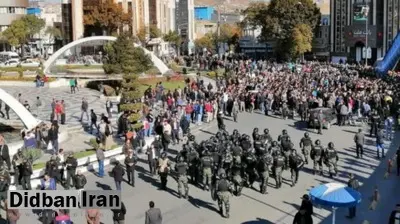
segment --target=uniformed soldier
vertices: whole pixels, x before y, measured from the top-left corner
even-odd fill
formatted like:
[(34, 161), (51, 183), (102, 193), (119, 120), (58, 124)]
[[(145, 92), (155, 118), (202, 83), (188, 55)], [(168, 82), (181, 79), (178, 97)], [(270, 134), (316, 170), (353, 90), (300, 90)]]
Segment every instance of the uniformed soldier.
[[(73, 153), (69, 153), (68, 157), (65, 162), (67, 173), (66, 178), (65, 189), (69, 189), (70, 187), (74, 187), (75, 185), (74, 181), (75, 181), (76, 170), (78, 165), (77, 159), (74, 157)], [(71, 186), (71, 182), (72, 180), (72, 184)]]
[(168, 175), (169, 171), (169, 166), (170, 168), (171, 163), (168, 158), (166, 152), (163, 152), (158, 160), (158, 166), (157, 164), (158, 170), (158, 172), (160, 176), (161, 184), (161, 188), (162, 190), (166, 190), (167, 180)]
[(32, 165), (30, 161), (26, 159), (24, 159), (22, 164), (20, 165), (22, 166), (21, 173), (22, 176), (21, 180), (21, 184), (24, 190), (31, 190), (31, 176), (33, 172), (32, 167)]
[(245, 153), (244, 163), (245, 167), (245, 182), (247, 186), (251, 188), (255, 180), (258, 179), (258, 173), (256, 172), (257, 164), (257, 158), (253, 150), (250, 150)]
[(234, 129), (233, 132), (232, 137), (233, 141), (234, 139), (238, 140), (240, 138), (240, 134), (237, 129)]
[(282, 184), (282, 172), (283, 168), (285, 165), (285, 158), (280, 151), (277, 151), (274, 160), (274, 171), (276, 183), (276, 188), (281, 188)]
[(231, 170), (232, 166), (233, 158), (230, 148), (231, 148), (228, 144), (222, 157), (221, 165), (222, 167), (225, 171), (229, 179), (231, 176)]
[(329, 142), (328, 145), (327, 149), (326, 149), (324, 154), (325, 156), (325, 163), (326, 161), (328, 168), (329, 166), (329, 173), (331, 178), (332, 178), (334, 174), (336, 177), (337, 173), (337, 163), (339, 159), (338, 155), (334, 147), (334, 146), (333, 142)]
[(302, 149), (302, 152), (304, 156), (305, 164), (308, 164), (308, 160), (309, 152), (311, 151), (312, 147), (312, 141), (310, 137), (308, 132), (306, 132), (301, 140), (299, 144), (300, 144), (300, 148)]
[(2, 176), (0, 176), (0, 201), (5, 201), (7, 200), (7, 196), (10, 185), (10, 180), (6, 178), (8, 177)]
[(258, 133), (254, 135), (254, 139), (253, 146), (256, 151), (256, 153), (259, 157), (261, 155), (262, 147), (263, 149), (263, 144), (261, 136)]
[(283, 131), (282, 129), (282, 134), (278, 136), (278, 142), (282, 143), (281, 144), (281, 146), (283, 142), (287, 141), (287, 139), (289, 136), (286, 129), (284, 129)]
[(205, 151), (203, 156), (200, 161), (203, 175), (203, 190), (209, 190), (209, 187), (211, 183), (212, 173), (212, 169), (214, 165), (214, 162), (209, 151)]
[[(218, 203), (221, 216), (225, 217), (225, 218), (229, 218), (230, 205), (229, 200), (230, 196), (232, 187), (227, 178), (226, 174), (221, 174), (220, 178), (217, 182), (216, 187), (218, 199)], [(225, 205), (225, 216), (223, 214), (223, 205)]]
[(299, 174), (299, 170), (301, 169), (303, 162), (301, 157), (297, 152), (295, 149), (293, 149), (289, 158), (289, 161), (291, 172), (292, 187), (296, 186), (295, 185), (298, 181)]
[(291, 141), (291, 139), (288, 135), (285, 140), (282, 141), (282, 151), (285, 158), (285, 165), (284, 169), (288, 169), (289, 167), (289, 157), (293, 148), (294, 144)]
[(268, 151), (270, 152), (273, 157), (276, 157), (278, 154), (279, 153), (281, 152), (281, 148), (280, 148), (278, 143), (277, 141), (273, 141), (271, 146)]
[(8, 181), (11, 185), (11, 179), (10, 174), (5, 164), (1, 164), (3, 165), (0, 165), (0, 176), (4, 177), (6, 181)]
[(232, 149), (232, 154), (234, 163), (236, 160), (236, 162), (241, 163), (242, 149), (239, 145), (238, 139), (237, 141), (234, 141), (234, 145)]
[(189, 173), (192, 184), (197, 184), (198, 182), (198, 171), (199, 159), (199, 155), (197, 151), (193, 148), (189, 146), (189, 150), (187, 154), (187, 160), (189, 167)]
[(264, 145), (268, 145), (272, 144), (273, 140), (273, 139), (270, 134), (269, 131), (268, 127), (267, 129), (266, 127), (263, 131), (262, 140), (263, 138), (264, 144)]
[(186, 189), (185, 190), (185, 199), (188, 199), (188, 194), (189, 190), (187, 174), (188, 168), (189, 168), (187, 163), (186, 163), (182, 157), (181, 157), (178, 162), (175, 166), (175, 169), (178, 174), (178, 180), (177, 178), (178, 184), (178, 188), (179, 198), (183, 197), (182, 196), (182, 188)]
[(19, 185), (22, 177), (22, 175), (20, 175), (22, 167), (21, 165), (22, 165), (24, 158), (24, 156), (21, 149), (18, 149), (17, 153), (13, 156), (12, 162), (14, 173), (14, 183), (16, 186)]
[(242, 164), (241, 159), (234, 159), (232, 167), (232, 179), (236, 196), (240, 196), (243, 187), (242, 170)]
[(317, 165), (319, 168), (319, 175), (323, 175), (323, 156), (324, 150), (321, 144), (320, 140), (316, 140), (315, 143), (315, 145), (313, 145), (311, 150), (310, 153), (310, 157), (313, 161), (313, 174), (315, 175), (317, 171)]
[(250, 136), (248, 135), (243, 135), (241, 140), (241, 144), (240, 145), (245, 152), (249, 150), (252, 146), (250, 139)]
[(267, 193), (267, 188), (269, 176), (269, 172), (271, 171), (271, 167), (273, 163), (273, 158), (271, 154), (265, 150), (264, 150), (259, 161), (259, 165), (258, 169), (261, 180), (260, 189), (260, 193), (265, 194)]
[(252, 134), (253, 141), (255, 141), (256, 136), (259, 135), (259, 129), (258, 128), (254, 128)]

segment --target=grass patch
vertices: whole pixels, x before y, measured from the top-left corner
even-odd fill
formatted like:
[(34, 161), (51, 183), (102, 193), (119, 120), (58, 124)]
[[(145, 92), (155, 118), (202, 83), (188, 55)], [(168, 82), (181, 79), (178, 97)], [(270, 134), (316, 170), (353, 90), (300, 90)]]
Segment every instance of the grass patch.
[[(28, 82), (32, 82), (36, 81), (36, 77), (27, 77), (11, 76), (0, 76), (0, 81), (17, 81)], [(56, 80), (56, 78), (48, 77), (48, 82), (51, 82)]]
[(33, 170), (36, 170), (45, 168), (46, 164), (45, 162), (41, 162), (39, 163), (33, 164)]
[(56, 68), (59, 69), (67, 69), (65, 70), (72, 69), (103, 69), (103, 65), (99, 64), (91, 65), (86, 65), (82, 64), (76, 65), (70, 65), (66, 64), (68, 65), (56, 65)]
[(8, 73), (6, 72), (15, 72), (24, 71), (22, 72), (27, 71), (36, 71), (40, 69), (39, 67), (0, 67), (0, 71)]

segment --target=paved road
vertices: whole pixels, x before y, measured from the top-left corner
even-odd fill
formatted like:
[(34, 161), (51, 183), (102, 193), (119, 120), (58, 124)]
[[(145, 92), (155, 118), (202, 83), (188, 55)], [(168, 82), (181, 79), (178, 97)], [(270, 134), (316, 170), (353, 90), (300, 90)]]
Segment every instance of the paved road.
[[(332, 182), (329, 178), (310, 174), (311, 164), (306, 166), (300, 176), (299, 183), (293, 188), (286, 184), (279, 191), (272, 187), (268, 188), (269, 194), (263, 195), (252, 189), (244, 189), (242, 197), (231, 197), (231, 216), (229, 220), (221, 218), (217, 211), (217, 203), (211, 200), (209, 192), (205, 192), (194, 186), (190, 186), (190, 200), (176, 198), (177, 184), (173, 179), (169, 178), (168, 186), (170, 190), (166, 192), (157, 190), (159, 181), (154, 177), (148, 176), (148, 165), (140, 162), (138, 169), (135, 189), (124, 183), (123, 187), (122, 196), (129, 212), (125, 218), (131, 223), (144, 223), (144, 213), (150, 200), (154, 200), (156, 204), (162, 210), (165, 224), (188, 223), (194, 224), (217, 223), (280, 223), (287, 224), (291, 223), (299, 205), (301, 196), (311, 188), (321, 183)], [(361, 189), (364, 200), (358, 211), (358, 218), (352, 221), (346, 220), (344, 216), (347, 210), (338, 210), (337, 223), (360, 223), (365, 218), (371, 220), (373, 224), (386, 219), (395, 203), (396, 198), (391, 195), (399, 184), (395, 177), (383, 181), (383, 167), (379, 167), (380, 161), (375, 159), (375, 150), (372, 145), (373, 141), (369, 140), (365, 152), (364, 160), (355, 160), (354, 155), (353, 135), (357, 128), (351, 127), (339, 128), (335, 126), (329, 130), (325, 130), (322, 136), (312, 133), (311, 136), (314, 140), (319, 138), (325, 146), (329, 141), (333, 141), (339, 150), (339, 176), (334, 180), (340, 182), (347, 182), (347, 176), (348, 172), (354, 173), (361, 183), (367, 183)], [(282, 129), (287, 129), (296, 146), (304, 133), (298, 121), (295, 126), (293, 120), (283, 120), (264, 116), (256, 113), (252, 114), (244, 113), (239, 116), (239, 124), (228, 120), (226, 122), (229, 130), (238, 129), (241, 133), (245, 132), (250, 134), (255, 125), (261, 129), (268, 127), (275, 138), (279, 135)], [(92, 174), (88, 174), (88, 184), (86, 189), (115, 189), (112, 178), (108, 177), (101, 179)], [(382, 201), (377, 211), (369, 212), (367, 199), (372, 193), (372, 183), (382, 186), (381, 191)], [(329, 211), (315, 208), (314, 223), (330, 223), (330, 219), (323, 220), (330, 215)], [(209, 137), (217, 131), (215, 125), (211, 125), (195, 133), (197, 139), (201, 140)], [(32, 218), (32, 213), (24, 210), (20, 223), (39, 223)], [(81, 210), (72, 211), (73, 221), (77, 223), (83, 223), (84, 215)], [(102, 220), (105, 224), (112, 223), (111, 212), (104, 210)], [(286, 171), (283, 175), (287, 184), (290, 179), (290, 173)], [(275, 186), (275, 180), (269, 179), (270, 186)], [(258, 183), (254, 183), (254, 187), (258, 188)], [(177, 145), (174, 150), (180, 150)], [(394, 145), (398, 144), (396, 139)]]

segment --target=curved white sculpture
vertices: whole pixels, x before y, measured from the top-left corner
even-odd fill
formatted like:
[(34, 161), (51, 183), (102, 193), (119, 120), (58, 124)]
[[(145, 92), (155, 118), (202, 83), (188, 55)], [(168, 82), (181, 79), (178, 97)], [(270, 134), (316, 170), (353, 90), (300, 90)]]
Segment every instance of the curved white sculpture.
[[(64, 46), (49, 57), (44, 64), (44, 74), (48, 74), (50, 66), (63, 54), (68, 50), (74, 47), (87, 42), (96, 41), (116, 41), (117, 39), (116, 37), (110, 36), (91, 36), (93, 37), (88, 37), (76, 40)], [(143, 48), (146, 54), (149, 54), (154, 64), (162, 74), (163, 74), (170, 70), (165, 64), (162, 60), (161, 60), (152, 52), (144, 48)], [(133, 44), (137, 47), (141, 47), (135, 43)]]
[(0, 90), (0, 99), (3, 103), (8, 105), (16, 114), (21, 120), (24, 125), (26, 129), (31, 130), (41, 123), (41, 121), (36, 118), (16, 99), (11, 95), (6, 92), (5, 90), (1, 89)]

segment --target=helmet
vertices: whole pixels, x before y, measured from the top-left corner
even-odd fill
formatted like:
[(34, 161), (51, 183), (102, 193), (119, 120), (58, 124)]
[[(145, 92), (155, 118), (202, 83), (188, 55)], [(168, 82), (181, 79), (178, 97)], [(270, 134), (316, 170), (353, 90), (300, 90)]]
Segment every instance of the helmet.
[(259, 129), (258, 128), (254, 128), (253, 131), (253, 133), (258, 133)]
[(278, 142), (277, 141), (273, 141), (272, 144), (272, 146), (276, 147), (278, 144)]
[(184, 162), (184, 157), (182, 156), (180, 156), (178, 161), (180, 162)]
[(53, 155), (52, 155), (50, 159), (51, 161), (55, 161), (57, 158), (57, 156)]
[(190, 134), (188, 138), (190, 141), (194, 141), (195, 140), (195, 136), (191, 134), (191, 136)]
[(223, 179), (225, 179), (227, 177), (225, 172), (224, 172), (220, 174), (220, 178)]
[(315, 146), (316, 144), (317, 146), (321, 144), (321, 142), (318, 138), (315, 142)]
[(235, 135), (239, 134), (238, 130), (236, 129), (233, 130), (233, 135)]
[(269, 134), (269, 129), (267, 128), (264, 129), (264, 134)]
[(307, 132), (305, 132), (304, 135), (305, 138), (309, 138), (309, 133)]
[(165, 153), (164, 151), (161, 155), (162, 158), (165, 158), (167, 155), (166, 151)]
[(254, 139), (257, 140), (258, 140), (260, 136), (257, 132), (254, 136)]
[(329, 148), (334, 148), (334, 143), (333, 142), (329, 142), (328, 145)]
[(286, 135), (287, 134), (287, 130), (285, 129), (283, 129), (282, 132), (283, 135)]

